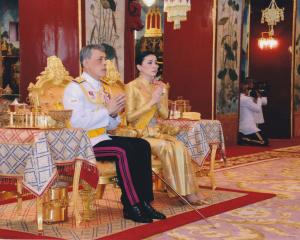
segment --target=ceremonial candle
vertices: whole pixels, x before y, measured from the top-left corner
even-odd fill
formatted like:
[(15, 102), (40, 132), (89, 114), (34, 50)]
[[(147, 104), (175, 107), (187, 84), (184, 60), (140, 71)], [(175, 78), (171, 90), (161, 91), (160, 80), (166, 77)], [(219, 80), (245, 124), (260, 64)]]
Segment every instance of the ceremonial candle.
[(30, 127), (34, 126), (33, 125), (33, 113), (31, 111), (30, 116)]
[(172, 109), (171, 111), (170, 109), (169, 119), (173, 119), (174, 114)]
[(13, 126), (13, 114), (14, 113), (10, 112), (10, 126)]
[(26, 128), (28, 124), (28, 115), (29, 114), (25, 113), (25, 124)]
[(46, 116), (44, 114), (43, 117), (43, 123), (45, 129), (47, 126)]
[(40, 117), (36, 112), (35, 117), (35, 122), (34, 124), (37, 128), (39, 125), (39, 117)]

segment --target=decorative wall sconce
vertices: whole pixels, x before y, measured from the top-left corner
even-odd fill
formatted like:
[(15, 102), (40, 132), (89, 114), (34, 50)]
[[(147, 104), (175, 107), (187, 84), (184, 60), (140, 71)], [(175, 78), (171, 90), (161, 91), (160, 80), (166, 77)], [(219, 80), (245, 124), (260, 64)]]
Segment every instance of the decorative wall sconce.
[(279, 8), (277, 5), (275, 0), (271, 0), (270, 4), (267, 8), (262, 10), (262, 14), (261, 23), (265, 23), (266, 22), (268, 24), (269, 30), (268, 32), (262, 32), (262, 35), (260, 39), (259, 37), (258, 44), (261, 49), (267, 49), (265, 48), (271, 49), (278, 46), (278, 42), (274, 37), (274, 26), (279, 22), (284, 20), (284, 8)]
[(170, 22), (174, 22), (173, 30), (174, 29), (180, 29), (180, 23), (181, 21), (185, 21), (187, 18), (187, 13), (190, 9), (191, 11), (191, 0), (164, 0), (164, 12), (168, 13), (167, 14), (167, 21)]

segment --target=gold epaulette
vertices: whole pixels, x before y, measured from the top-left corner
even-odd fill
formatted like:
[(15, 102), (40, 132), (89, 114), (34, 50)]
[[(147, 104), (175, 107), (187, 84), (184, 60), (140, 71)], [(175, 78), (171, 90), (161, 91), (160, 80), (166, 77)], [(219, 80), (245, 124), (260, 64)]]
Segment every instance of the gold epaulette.
[(81, 76), (76, 78), (72, 81), (77, 83), (80, 84), (86, 81), (83, 77), (81, 77)]

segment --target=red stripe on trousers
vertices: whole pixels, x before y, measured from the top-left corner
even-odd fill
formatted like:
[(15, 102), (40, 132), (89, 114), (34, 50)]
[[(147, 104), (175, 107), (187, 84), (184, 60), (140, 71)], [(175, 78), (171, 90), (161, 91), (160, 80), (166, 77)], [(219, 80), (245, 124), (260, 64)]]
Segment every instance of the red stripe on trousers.
[(140, 202), (134, 187), (133, 184), (130, 171), (129, 172), (128, 160), (126, 156), (126, 152), (122, 148), (116, 147), (94, 147), (94, 152), (96, 157), (101, 157), (116, 156), (118, 159), (118, 163), (121, 175), (126, 193), (126, 194), (131, 205), (134, 205)]

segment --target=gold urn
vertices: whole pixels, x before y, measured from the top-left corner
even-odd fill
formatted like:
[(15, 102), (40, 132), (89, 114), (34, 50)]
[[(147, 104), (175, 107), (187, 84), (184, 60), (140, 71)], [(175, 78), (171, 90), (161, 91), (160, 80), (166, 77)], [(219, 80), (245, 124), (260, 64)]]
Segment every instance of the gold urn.
[(68, 192), (67, 188), (68, 184), (67, 182), (58, 182), (48, 190), (49, 191), (45, 193), (43, 200), (43, 221), (48, 224), (49, 224), (66, 221), (68, 217)]

